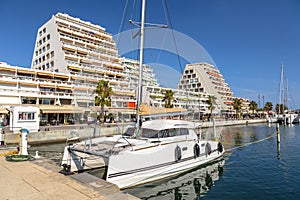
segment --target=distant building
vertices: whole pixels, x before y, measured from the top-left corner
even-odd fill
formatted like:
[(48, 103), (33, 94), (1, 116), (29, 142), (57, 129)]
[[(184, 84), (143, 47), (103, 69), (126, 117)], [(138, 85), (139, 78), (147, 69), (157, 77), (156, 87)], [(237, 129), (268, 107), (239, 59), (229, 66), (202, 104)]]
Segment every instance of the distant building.
[(179, 89), (194, 92), (205, 93), (210, 94), (216, 97), (217, 106), (216, 110), (224, 112), (232, 111), (233, 94), (225, 80), (219, 70), (214, 66), (207, 63), (194, 63), (192, 64), (187, 64), (178, 86)]

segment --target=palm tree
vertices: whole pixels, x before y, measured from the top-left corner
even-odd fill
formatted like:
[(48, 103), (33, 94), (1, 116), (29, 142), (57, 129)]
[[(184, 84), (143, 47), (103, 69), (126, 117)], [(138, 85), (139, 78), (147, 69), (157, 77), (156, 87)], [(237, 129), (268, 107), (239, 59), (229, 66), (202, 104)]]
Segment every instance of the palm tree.
[(212, 115), (212, 113), (215, 107), (214, 105), (216, 104), (216, 100), (217, 98), (215, 96), (211, 95), (209, 95), (207, 100), (206, 101), (207, 105), (208, 103), (208, 108), (210, 111), (210, 118)]
[(284, 110), (288, 110), (287, 106), (284, 105), (283, 107), (283, 104), (277, 104), (275, 109), (277, 114), (283, 114), (284, 112)]
[(252, 114), (254, 114), (254, 111), (257, 110), (258, 105), (257, 104), (255, 101), (251, 101), (249, 105), (251, 110), (252, 110)]
[(272, 110), (273, 109), (273, 105), (272, 102), (266, 102), (264, 109), (267, 111), (265, 112), (268, 112)]
[(176, 102), (175, 98), (174, 97), (174, 92), (171, 90), (166, 90), (165, 96), (163, 97), (162, 101), (165, 101), (165, 108), (173, 108), (174, 105), (173, 105), (172, 101)]
[(111, 100), (110, 96), (112, 95), (112, 89), (109, 85), (109, 81), (101, 80), (100, 80), (96, 88), (95, 93), (98, 95), (95, 98), (95, 105), (101, 107), (100, 119), (102, 119), (104, 123), (104, 105), (109, 106), (111, 105)]
[(235, 111), (236, 109), (236, 120), (237, 118), (237, 114), (240, 109), (241, 109), (242, 101), (241, 99), (237, 98), (235, 98), (233, 103), (233, 107)]

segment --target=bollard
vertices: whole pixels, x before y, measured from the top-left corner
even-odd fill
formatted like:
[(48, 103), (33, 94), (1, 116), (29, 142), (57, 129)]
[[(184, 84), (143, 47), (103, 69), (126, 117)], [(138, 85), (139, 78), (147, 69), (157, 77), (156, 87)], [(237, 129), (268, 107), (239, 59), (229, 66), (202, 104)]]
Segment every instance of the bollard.
[(38, 151), (36, 151), (35, 154), (34, 158), (36, 159), (40, 158), (39, 153), (38, 155)]
[(5, 144), (5, 142), (4, 131), (2, 131), (2, 127), (0, 124), (0, 146)]
[(26, 129), (24, 128), (20, 130), (20, 150), (19, 154), (22, 155), (28, 155), (27, 149), (28, 147), (28, 137), (29, 131)]

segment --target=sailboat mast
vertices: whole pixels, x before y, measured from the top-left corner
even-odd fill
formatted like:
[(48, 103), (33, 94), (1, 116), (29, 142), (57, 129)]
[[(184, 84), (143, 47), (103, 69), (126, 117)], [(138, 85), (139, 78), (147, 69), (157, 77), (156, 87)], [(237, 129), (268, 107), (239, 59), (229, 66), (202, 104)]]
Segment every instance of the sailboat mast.
[[(283, 74), (283, 66), (282, 64), (281, 72), (280, 87), (280, 104), (282, 104), (282, 112), (284, 112), (284, 89)], [(281, 106), (279, 106), (279, 115), (281, 112)]]
[(142, 5), (141, 20), (140, 37), (140, 48), (139, 65), (139, 78), (138, 87), (137, 112), (137, 124), (140, 125), (141, 125), (140, 122), (141, 118), (140, 120), (139, 110), (142, 100), (142, 84), (143, 68), (144, 50), (144, 32), (145, 16), (146, 0), (142, 0)]

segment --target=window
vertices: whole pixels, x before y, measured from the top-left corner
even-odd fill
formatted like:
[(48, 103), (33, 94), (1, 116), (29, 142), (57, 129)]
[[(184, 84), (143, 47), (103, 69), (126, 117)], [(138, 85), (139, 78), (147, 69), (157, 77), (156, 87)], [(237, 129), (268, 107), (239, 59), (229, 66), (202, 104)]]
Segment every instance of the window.
[(54, 51), (53, 51), (50, 53), (52, 59), (53, 56), (54, 58)]
[(19, 112), (18, 115), (19, 116), (18, 119), (21, 120), (29, 120), (27, 121), (31, 120), (34, 120), (35, 118), (35, 114), (37, 113), (33, 112)]
[(50, 44), (47, 44), (47, 50), (51, 49), (50, 48)]
[(50, 63), (50, 67), (53, 67), (54, 65), (54, 61), (51, 61)]
[(38, 56), (38, 51), (35, 51), (35, 55)]
[(44, 28), (43, 31), (43, 33), (46, 33), (46, 28)]
[(39, 34), (40, 37), (42, 35), (42, 31), (40, 31)]
[(46, 67), (48, 70), (49, 66), (49, 63), (46, 63)]
[(51, 39), (50, 38), (50, 34), (47, 35), (47, 40)]

